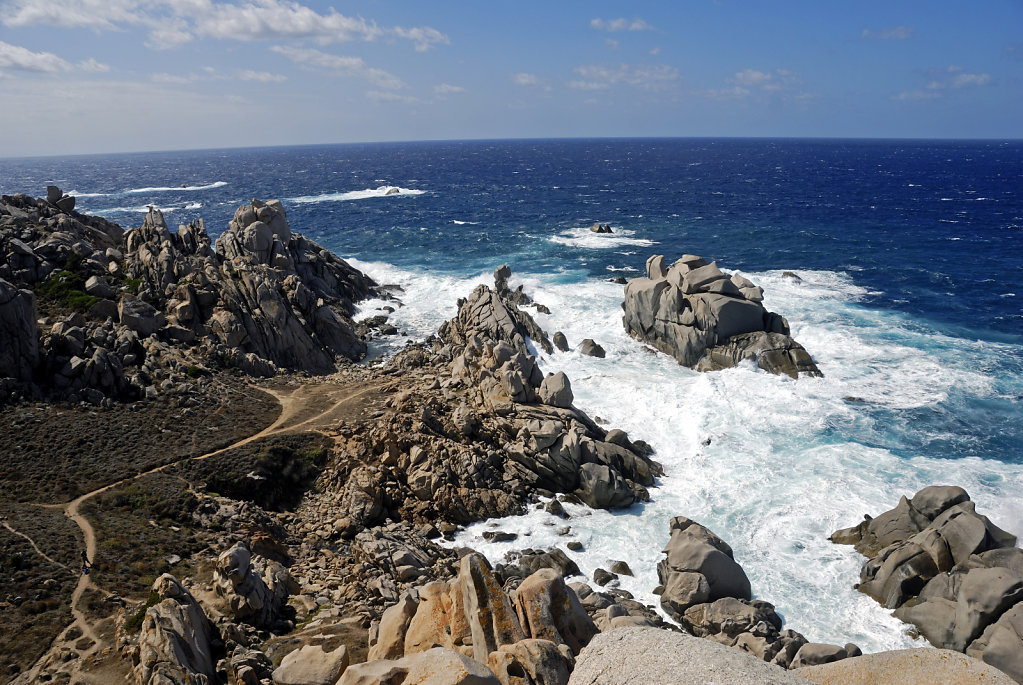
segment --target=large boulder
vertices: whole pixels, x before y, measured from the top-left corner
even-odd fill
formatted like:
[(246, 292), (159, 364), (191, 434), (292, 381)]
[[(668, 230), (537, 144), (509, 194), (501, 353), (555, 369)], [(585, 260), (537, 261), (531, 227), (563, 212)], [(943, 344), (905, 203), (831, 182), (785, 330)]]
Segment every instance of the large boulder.
[(335, 685), (349, 664), (349, 656), (346, 646), (342, 645), (331, 651), (325, 650), (322, 645), (306, 645), (287, 654), (272, 674), (274, 685)]
[(153, 591), (159, 599), (158, 603), (146, 610), (138, 641), (138, 649), (133, 658), (134, 670), (138, 685), (163, 685), (167, 683), (181, 683), (189, 685), (208, 685), (217, 682), (213, 651), (213, 642), (218, 634), (193, 596), (172, 575), (164, 574), (155, 581)]
[(569, 681), (569, 685), (631, 685), (635, 683), (728, 683), (732, 685), (760, 685), (767, 682), (776, 685), (805, 685), (806, 681), (779, 666), (767, 663), (750, 654), (686, 634), (651, 628), (619, 628), (596, 636), (576, 659), (575, 668)]
[(1023, 615), (1023, 551), (1014, 548), (1017, 539), (978, 513), (965, 490), (956, 486), (929, 486), (909, 498), (903, 496), (895, 508), (832, 535), (832, 541), (853, 545), (868, 558), (862, 567), (859, 589), (893, 610), (895, 616), (916, 626), (917, 630), (936, 647), (956, 650), (982, 658), (1023, 682), (1023, 662), (1014, 657), (1023, 647), (1018, 616)]
[(763, 308), (763, 291), (743, 277), (722, 272), (713, 261), (709, 264), (696, 255), (685, 255), (666, 269), (663, 256), (657, 255), (647, 260), (647, 276), (626, 283), (623, 323), (629, 334), (673, 356), (679, 363), (703, 372), (732, 367), (749, 358), (761, 368), (772, 373), (792, 376), (820, 376), (821, 372), (805, 349), (790, 337), (788, 325), (784, 318)]
[(667, 556), (658, 563), (658, 574), (664, 591), (661, 597), (662, 606), (672, 615), (681, 616), (690, 606), (727, 597), (749, 600), (751, 596), (751, 587), (748, 578), (740, 565), (734, 561), (731, 548), (720, 538), (703, 526), (684, 517), (674, 517), (670, 524), (670, 539), (662, 552)]
[(277, 619), (291, 592), (297, 590), (297, 585), (285, 567), (278, 562), (252, 555), (247, 545), (240, 541), (219, 556), (214, 570), (213, 587), (216, 594), (223, 599), (233, 618), (259, 627), (272, 625)]
[(410, 655), (397, 660), (375, 660), (349, 666), (338, 681), (336, 685), (502, 685), (487, 666), (471, 658), (444, 647), (436, 647), (426, 651)]
[(598, 630), (572, 590), (568, 588), (560, 574), (552, 569), (540, 569), (524, 580), (515, 591), (514, 604), (520, 624), (527, 636), (568, 646), (575, 655), (597, 634)]
[(891, 683), (902, 685), (934, 685), (946, 683), (982, 683), (986, 685), (1011, 685), (1016, 681), (982, 662), (952, 651), (939, 649), (906, 649), (863, 655), (856, 658), (800, 668), (792, 672), (808, 681), (822, 685), (887, 685)]
[(4, 280), (0, 279), (0, 378), (8, 377), (27, 382), (31, 381), (34, 369), (39, 362), (38, 338), (39, 334), (36, 318), (35, 299), (31, 291), (21, 290)]

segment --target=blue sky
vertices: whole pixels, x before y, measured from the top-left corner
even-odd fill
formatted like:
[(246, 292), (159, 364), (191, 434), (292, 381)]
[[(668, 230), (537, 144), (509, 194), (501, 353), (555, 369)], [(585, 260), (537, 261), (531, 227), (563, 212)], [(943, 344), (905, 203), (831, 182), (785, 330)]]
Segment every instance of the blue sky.
[(1023, 138), (1023, 1), (1009, 0), (974, 2), (750, 2), (702, 0), (664, 2), (400, 1), (328, 2), (269, 0), (0, 0), (0, 126), (5, 133), (4, 156), (394, 140), (509, 138), (669, 136)]

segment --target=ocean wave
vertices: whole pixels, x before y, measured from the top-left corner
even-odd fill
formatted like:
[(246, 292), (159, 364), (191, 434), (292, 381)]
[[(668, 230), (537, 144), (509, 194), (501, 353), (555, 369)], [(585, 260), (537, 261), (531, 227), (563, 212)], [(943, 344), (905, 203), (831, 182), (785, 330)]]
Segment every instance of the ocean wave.
[(658, 243), (648, 239), (631, 237), (636, 233), (630, 229), (614, 228), (614, 233), (606, 234), (595, 233), (588, 227), (581, 227), (569, 230), (548, 238), (549, 242), (567, 246), (588, 249), (605, 249), (619, 247), (627, 245), (642, 246), (651, 246)]
[(200, 191), (213, 189), (226, 186), (228, 182), (222, 181), (218, 181), (210, 184), (191, 186), (172, 186), (154, 187), (134, 188), (121, 191), (104, 193), (83, 193), (76, 190), (70, 191), (66, 194), (81, 198), (106, 197), (115, 197), (127, 195), (160, 192), (187, 191)]
[(187, 191), (200, 191), (213, 189), (226, 186), (228, 182), (222, 181), (218, 181), (210, 184), (193, 186), (163, 187), (150, 187), (131, 189), (124, 191), (124, 194), (136, 194), (158, 192)]
[(479, 222), (466, 221), (456, 220), (452, 220), (452, 222), (456, 225), (478, 225), (481, 223)]
[(346, 201), (382, 197), (394, 197), (415, 196), (425, 194), (424, 190), (404, 188), (397, 186), (388, 186), (384, 185), (373, 189), (307, 196), (303, 196), (288, 198), (289, 202), (300, 204), (309, 204), (327, 202)]

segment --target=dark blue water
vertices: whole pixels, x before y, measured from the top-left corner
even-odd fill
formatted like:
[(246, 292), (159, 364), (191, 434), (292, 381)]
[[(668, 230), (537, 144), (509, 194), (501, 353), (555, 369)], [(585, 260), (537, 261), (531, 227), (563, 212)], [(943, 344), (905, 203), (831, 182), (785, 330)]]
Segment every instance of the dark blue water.
[[(171, 223), (203, 216), (211, 233), (221, 232), (238, 205), (253, 197), (284, 199), (293, 226), (342, 254), (452, 274), (480, 273), (506, 261), (518, 271), (560, 273), (568, 280), (608, 274), (608, 268), (640, 270), (650, 252), (703, 254), (739, 270), (818, 269), (846, 272), (872, 293), (866, 305), (896, 309), (939, 325), (953, 335), (1019, 341), (1023, 333), (1023, 146), (1021, 142), (762, 140), (575, 140), (377, 144), (183, 152), (0, 161), (0, 191), (42, 193), (47, 181), (88, 196), (78, 198), (81, 210), (107, 216), (127, 227), (138, 225), (147, 203), (166, 209)], [(600, 220), (657, 244), (653, 248), (601, 250), (547, 239)], [(331, 196), (384, 186), (426, 191), (422, 195), (295, 203), (288, 198)]]

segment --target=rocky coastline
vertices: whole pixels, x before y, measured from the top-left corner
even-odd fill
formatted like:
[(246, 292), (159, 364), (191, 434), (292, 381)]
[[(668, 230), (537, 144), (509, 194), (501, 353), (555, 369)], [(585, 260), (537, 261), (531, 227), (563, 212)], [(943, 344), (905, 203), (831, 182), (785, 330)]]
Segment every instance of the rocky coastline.
[[(125, 406), (140, 416), (157, 406), (166, 427), (208, 410), (225, 388), (249, 388), (247, 435), (199, 438), (158, 456), (118, 462), (63, 504), (45, 485), (8, 472), (4, 483), (20, 494), (1, 501), (5, 539), (32, 545), (2, 561), (23, 566), (22, 578), (51, 563), (78, 578), (72, 599), (66, 573), (50, 587), (53, 629), (31, 648), (6, 658), (1, 676), (14, 682), (259, 683), (460, 683), (545, 684), (665, 681), (665, 672), (686, 683), (718, 678), (738, 682), (868, 682), (891, 662), (861, 656), (856, 645), (819, 645), (786, 627), (771, 603), (758, 598), (727, 542), (681, 514), (668, 521), (669, 540), (658, 568), (660, 607), (646, 606), (610, 584), (579, 582), (570, 550), (524, 548), (493, 565), (473, 550), (438, 544), (464, 524), (519, 513), (539, 502), (560, 517), (567, 502), (614, 510), (645, 501), (663, 472), (650, 447), (617, 429), (605, 429), (575, 405), (570, 379), (563, 373), (543, 374), (531, 349), (567, 349), (563, 334), (550, 338), (529, 313), (547, 308), (508, 284), (512, 272), (505, 266), (458, 303), (458, 313), (431, 337), (374, 366), (358, 365), (370, 337), (393, 333), (385, 318), (356, 323), (356, 302), (369, 297), (400, 298), (290, 227), (282, 204), (255, 200), (238, 208), (227, 230), (213, 242), (200, 220), (172, 232), (154, 208), (131, 230), (74, 211), (74, 200), (51, 186), (45, 199), (19, 195), (0, 197), (0, 420), (4, 420), (5, 449), (21, 449), (16, 434), (34, 422), (118, 417)], [(1023, 681), (1004, 644), (1016, 634), (1023, 576), (1013, 539), (973, 511), (964, 493), (950, 488), (926, 491), (892, 511), (832, 537), (870, 554), (861, 590), (928, 616), (915, 624), (935, 645), (967, 652), (954, 667), (992, 683), (1011, 682), (988, 663)], [(749, 358), (767, 371), (798, 377), (821, 374), (807, 352), (788, 336), (787, 321), (763, 308), (760, 288), (688, 254), (669, 268), (658, 256), (625, 289), (625, 326), (634, 336), (702, 371), (727, 367)], [(27, 522), (43, 503), (67, 515), (95, 573), (79, 576), (77, 559), (59, 556)], [(112, 443), (80, 443), (80, 460), (133, 449), (130, 434), (111, 426)], [(32, 603), (5, 588), (0, 615), (27, 620)], [(927, 651), (921, 667), (934, 683), (953, 671)], [(999, 598), (973, 598), (978, 582), (990, 591), (992, 568), (1003, 585)], [(931, 635), (969, 635), (969, 647)], [(130, 589), (109, 579), (135, 573)], [(603, 580), (631, 571), (621, 562)], [(932, 552), (939, 556), (932, 569), (920, 560)], [(658, 644), (659, 659), (645, 657)]]

